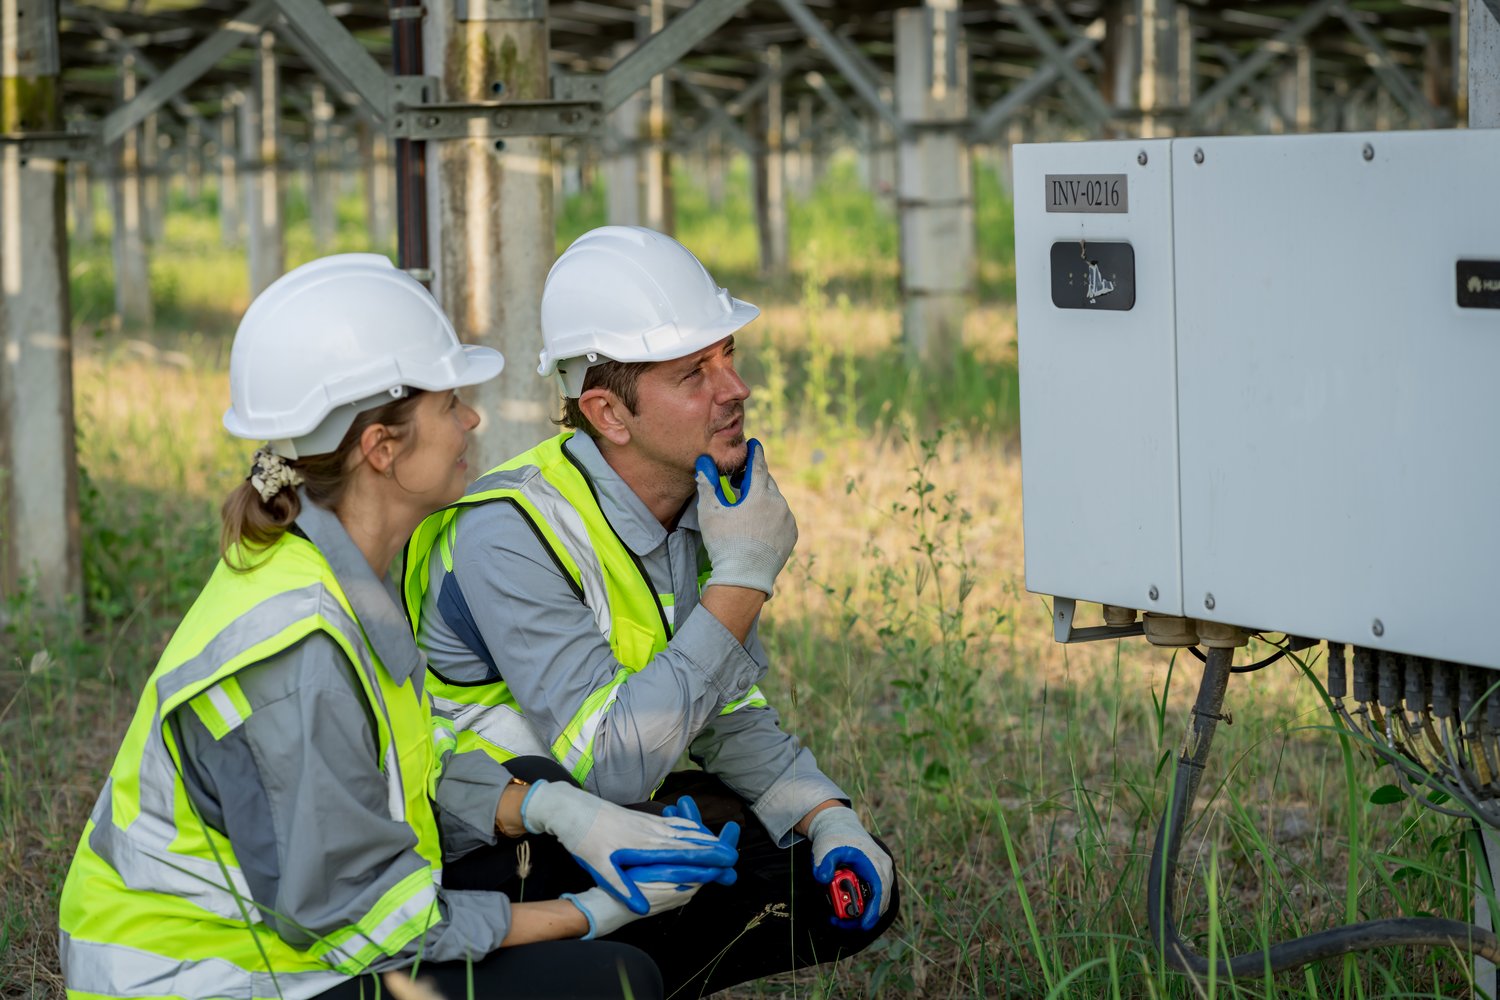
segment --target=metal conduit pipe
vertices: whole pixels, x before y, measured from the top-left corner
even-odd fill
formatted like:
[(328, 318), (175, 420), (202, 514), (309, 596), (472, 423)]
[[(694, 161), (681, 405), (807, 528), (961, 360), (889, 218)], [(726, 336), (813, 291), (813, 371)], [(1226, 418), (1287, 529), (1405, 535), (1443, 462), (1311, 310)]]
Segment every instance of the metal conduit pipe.
[[(1210, 649), (1187, 734), (1176, 768), (1168, 810), (1160, 822), (1151, 860), (1148, 889), (1148, 918), (1153, 940), (1170, 968), (1197, 976), (1207, 975), (1213, 966), (1182, 937), (1177, 926), (1173, 899), (1183, 832), (1212, 743), (1232, 668), (1233, 648)], [(1500, 963), (1500, 941), (1493, 933), (1467, 922), (1438, 918), (1390, 918), (1363, 922), (1308, 935), (1274, 945), (1266, 949), (1217, 960), (1217, 976), (1255, 977), (1357, 952), (1386, 947), (1411, 946), (1449, 947)]]

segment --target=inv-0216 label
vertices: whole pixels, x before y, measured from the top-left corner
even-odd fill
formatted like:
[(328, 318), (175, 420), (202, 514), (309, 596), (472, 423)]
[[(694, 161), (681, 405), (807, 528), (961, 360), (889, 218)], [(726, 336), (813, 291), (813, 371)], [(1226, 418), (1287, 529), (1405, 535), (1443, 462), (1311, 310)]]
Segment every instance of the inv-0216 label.
[(1050, 213), (1128, 213), (1128, 180), (1126, 174), (1046, 174), (1045, 178), (1046, 186), (1046, 211)]

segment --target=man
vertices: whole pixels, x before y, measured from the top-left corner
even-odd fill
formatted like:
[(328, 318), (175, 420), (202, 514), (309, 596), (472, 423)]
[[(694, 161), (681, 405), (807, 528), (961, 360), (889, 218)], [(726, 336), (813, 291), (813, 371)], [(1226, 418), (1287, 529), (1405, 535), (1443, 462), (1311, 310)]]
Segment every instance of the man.
[[(459, 504), (424, 521), (409, 549), (406, 596), (434, 677), (434, 697), (454, 715), (461, 745), (482, 746), (501, 760), (548, 753), (581, 786), (617, 803), (694, 795), (712, 827), (732, 819), (745, 826), (735, 886), (708, 885), (677, 917), (652, 918), (614, 936), (645, 948), (660, 964), (669, 996), (686, 985), (691, 995), (857, 952), (881, 933), (897, 913), (894, 870), (888, 853), (863, 829), (844, 792), (823, 773), (755, 687), (768, 668), (755, 623), (797, 538), (795, 520), (769, 473), (757, 442), (745, 440), (743, 403), (750, 391), (734, 369), (734, 334), (760, 310), (727, 294), (685, 247), (665, 235), (635, 227), (605, 227), (581, 236), (554, 264), (543, 292), (541, 375), (558, 374), (565, 395), (564, 432), (481, 477)], [(827, 886), (840, 868), (853, 872), (868, 887), (859, 918), (835, 919)], [(703, 770), (672, 772), (685, 751)]]

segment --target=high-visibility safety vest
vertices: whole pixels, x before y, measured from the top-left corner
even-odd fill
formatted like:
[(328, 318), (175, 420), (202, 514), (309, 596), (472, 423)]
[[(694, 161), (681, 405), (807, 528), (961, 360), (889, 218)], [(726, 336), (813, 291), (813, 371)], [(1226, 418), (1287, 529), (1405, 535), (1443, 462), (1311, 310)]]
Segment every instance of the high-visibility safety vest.
[[(519, 755), (552, 755), (582, 783), (594, 766), (594, 740), (600, 725), (625, 681), (667, 647), (672, 631), (667, 609), (672, 606), (673, 593), (657, 593), (638, 556), (626, 545), (604, 515), (587, 472), (563, 446), (573, 432), (563, 432), (481, 476), (462, 499), (423, 520), (409, 542), (403, 578), (407, 613), (417, 629), (435, 554), (451, 573), (458, 517), (463, 510), (491, 502), (507, 502), (517, 510), (548, 549), (578, 598), (589, 608), (600, 634), (607, 638), (620, 668), (608, 681), (587, 696), (551, 746), (529, 725), (503, 677), (479, 682), (450, 681), (429, 665), (430, 690), (435, 706), (453, 715), (459, 750), (482, 749), (502, 763)], [(720, 715), (768, 703), (756, 686), (723, 708)], [(697, 577), (700, 588), (709, 576), (706, 562)]]
[[(325, 992), (409, 943), (441, 919), (437, 898), (443, 856), (431, 798), (444, 750), (455, 742), (446, 720), (437, 720), (410, 678), (398, 686), (363, 637), (360, 624), (326, 560), (310, 542), (288, 533), (259, 553), (253, 571), (237, 573), (221, 562), (171, 640), (152, 676), (77, 849), (60, 898), (60, 948), (68, 998), (306, 998)], [(428, 863), (394, 885), (358, 920), (300, 949), (288, 944), (263, 921), (230, 842), (198, 816), (182, 779), (180, 749), (168, 721), (178, 709), (193, 711), (217, 739), (235, 728), (252, 712), (235, 675), (285, 650), (316, 631), (334, 638), (353, 664), (375, 723), (379, 767), (386, 778), (390, 816), (411, 826), (419, 855)]]

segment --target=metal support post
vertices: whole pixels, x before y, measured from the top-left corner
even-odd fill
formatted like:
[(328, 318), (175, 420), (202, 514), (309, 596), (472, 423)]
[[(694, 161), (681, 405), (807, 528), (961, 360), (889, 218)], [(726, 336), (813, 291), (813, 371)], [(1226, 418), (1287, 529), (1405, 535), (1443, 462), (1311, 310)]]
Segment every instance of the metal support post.
[[(0, 143), (0, 307), (0, 594), (8, 598), (31, 594), (37, 608), (49, 611), (77, 611), (82, 599), (68, 280), (64, 161), (44, 158), (14, 142)], [(0, 104), (0, 134), (63, 131), (56, 0), (9, 0), (0, 6), (0, 85), (6, 97)]]
[[(154, 323), (153, 304), (150, 296), (149, 261), (143, 214), (140, 167), (140, 128), (132, 127), (125, 131), (116, 145), (114, 157), (115, 167), (111, 190), (113, 224), (112, 239), (115, 285), (115, 308), (121, 322), (128, 327), (149, 327)], [(121, 59), (119, 90), (122, 102), (129, 102), (135, 95), (138, 81), (134, 55), (126, 54)]]
[[(647, 97), (644, 91), (637, 91), (624, 98), (618, 106), (608, 112), (605, 139), (605, 175), (607, 220), (611, 225), (640, 225), (642, 221), (640, 161), (639, 143)], [(615, 48), (616, 65), (626, 59), (635, 46), (629, 42), (621, 42)]]
[(394, 213), (395, 188), (390, 140), (366, 121), (358, 123), (359, 158), (362, 165), (368, 236), (372, 248), (381, 252), (391, 250), (395, 232)]
[(198, 119), (186, 121), (186, 131), (184, 171), (185, 195), (187, 201), (195, 205), (202, 197), (203, 149), (202, 121)]
[(140, 145), (139, 156), (141, 183), (143, 229), (147, 242), (153, 245), (160, 240), (164, 230), (165, 203), (163, 178), (163, 159), (161, 155), (161, 129), (158, 115), (153, 113), (142, 121), (139, 129)]
[[(783, 93), (782, 77), (777, 72), (767, 91), (761, 110), (764, 123), (764, 155), (758, 158), (756, 202), (761, 266), (762, 273), (771, 276), (783, 275), (788, 271), (789, 237), (786, 204), (786, 177)], [(779, 70), (782, 54), (779, 46), (769, 46), (765, 55), (768, 69)]]
[(239, 180), (239, 156), (240, 144), (237, 125), (244, 96), (242, 92), (232, 89), (226, 91), (221, 99), (218, 126), (218, 155), (219, 177), (217, 197), (222, 241), (226, 247), (239, 247), (242, 242), (242, 197)]
[(67, 162), (69, 193), (69, 204), (73, 237), (81, 244), (91, 243), (95, 236), (94, 218), (94, 202), (93, 183), (90, 175), (91, 167), (89, 160), (78, 159)]
[[(539, 348), (540, 294), (555, 253), (551, 138), (514, 136), (503, 138), (462, 138), (428, 143), (429, 243), (434, 249), (434, 291), (464, 342), (488, 344), (504, 352), (509, 362), (501, 376), (468, 392), (483, 418), (471, 454), (471, 467), (482, 471), (516, 454), (554, 432), (550, 420), (560, 409), (556, 383), (538, 378), (530, 362)], [(545, 1), (470, 0), (466, 5), (430, 4), (424, 28), (424, 63), (441, 71), (438, 100), (452, 102), (501, 100), (542, 101), (549, 99), (547, 6)]]
[(283, 195), (279, 170), (280, 146), (279, 84), (273, 32), (261, 32), (255, 53), (253, 90), (242, 105), (241, 139), (246, 171), (245, 200), (250, 296), (256, 296), (279, 277), (285, 269), (283, 222)]
[(324, 252), (334, 243), (337, 218), (336, 211), (336, 194), (333, 183), (334, 159), (331, 138), (331, 132), (334, 109), (328, 98), (326, 87), (321, 83), (314, 83), (310, 89), (311, 105), (309, 210), (315, 247)]
[(896, 12), (896, 107), (904, 127), (899, 153), (898, 192), (902, 282), (905, 311), (903, 327), (908, 352), (926, 364), (940, 369), (950, 365), (960, 346), (962, 324), (973, 285), (975, 232), (969, 148), (967, 143), (968, 89), (967, 53), (956, 0), (943, 0), (925, 7), (903, 9)]
[[(667, 147), (669, 136), (668, 122), (671, 116), (671, 93), (666, 73), (660, 73), (651, 78), (647, 87), (649, 102), (647, 107), (645, 145), (643, 150), (644, 170), (644, 226), (670, 235), (675, 227), (670, 154)], [(665, 0), (649, 0), (649, 20), (644, 23), (653, 35), (664, 30), (667, 20)]]

